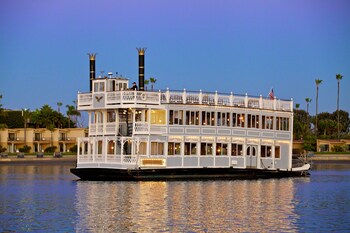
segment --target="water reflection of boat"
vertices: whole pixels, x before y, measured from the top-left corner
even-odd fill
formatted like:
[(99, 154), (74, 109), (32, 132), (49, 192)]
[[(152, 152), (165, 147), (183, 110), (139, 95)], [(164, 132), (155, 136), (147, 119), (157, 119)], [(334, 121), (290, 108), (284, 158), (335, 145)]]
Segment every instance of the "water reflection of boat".
[(129, 89), (129, 80), (122, 77), (113, 77), (113, 73), (109, 73), (109, 77), (95, 77), (95, 54), (90, 54), (90, 93), (78, 93), (78, 110), (87, 110), (89, 117), (89, 136), (82, 138), (78, 138), (78, 150), (77, 166), (70, 171), (82, 179), (91, 180), (130, 180), (201, 179), (205, 178), (214, 179), (261, 178), (303, 176), (308, 175), (309, 164), (293, 167), (292, 156), (293, 100), (269, 99), (245, 95), (210, 93), (205, 92), (173, 91), (168, 89), (164, 91), (146, 91), (144, 87), (144, 55), (145, 49), (138, 49), (139, 55), (139, 89)]
[[(77, 232), (192, 232), (259, 232), (263, 231), (280, 232), (294, 232), (297, 228), (297, 221), (300, 217), (295, 210), (298, 200), (295, 194), (295, 179), (269, 179), (263, 180), (248, 181), (244, 180), (207, 182), (203, 181), (187, 182), (180, 181), (174, 182), (77, 182), (75, 209), (77, 213), (76, 226), (75, 228)], [(298, 182), (308, 182), (308, 178)]]

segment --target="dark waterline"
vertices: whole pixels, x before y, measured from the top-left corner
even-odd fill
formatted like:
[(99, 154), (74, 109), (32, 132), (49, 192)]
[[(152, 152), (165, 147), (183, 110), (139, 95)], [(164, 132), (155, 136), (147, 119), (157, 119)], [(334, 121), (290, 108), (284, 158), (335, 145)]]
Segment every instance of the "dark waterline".
[(75, 165), (67, 163), (58, 165), (48, 164), (2, 164), (0, 174), (0, 232), (331, 232), (350, 232), (349, 220), (350, 216), (350, 164), (314, 164), (311, 177), (259, 180), (219, 181), (133, 182), (100, 182), (78, 181), (68, 170)]

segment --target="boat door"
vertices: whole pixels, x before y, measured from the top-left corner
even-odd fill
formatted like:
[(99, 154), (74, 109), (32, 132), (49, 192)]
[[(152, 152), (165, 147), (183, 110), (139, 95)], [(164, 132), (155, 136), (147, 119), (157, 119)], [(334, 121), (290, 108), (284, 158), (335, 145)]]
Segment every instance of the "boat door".
[(247, 168), (256, 168), (257, 166), (257, 145), (247, 145), (246, 154), (246, 164)]

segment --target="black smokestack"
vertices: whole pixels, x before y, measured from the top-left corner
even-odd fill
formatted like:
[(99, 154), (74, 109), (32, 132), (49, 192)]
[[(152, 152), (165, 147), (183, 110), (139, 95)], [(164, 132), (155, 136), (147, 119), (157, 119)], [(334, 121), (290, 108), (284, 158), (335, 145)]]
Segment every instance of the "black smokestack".
[(145, 72), (144, 65), (144, 56), (146, 49), (147, 48), (137, 48), (139, 56), (139, 89), (140, 91), (144, 91), (144, 70)]
[(95, 61), (96, 53), (92, 53), (90, 54), (89, 52), (88, 56), (89, 54), (90, 64), (90, 92), (92, 92), (92, 83), (95, 78), (96, 78), (95, 65)]

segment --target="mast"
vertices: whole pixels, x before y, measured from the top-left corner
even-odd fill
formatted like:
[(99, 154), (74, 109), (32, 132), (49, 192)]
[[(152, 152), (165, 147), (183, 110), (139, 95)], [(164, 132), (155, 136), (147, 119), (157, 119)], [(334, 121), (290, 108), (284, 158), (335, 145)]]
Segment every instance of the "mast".
[(90, 62), (90, 92), (92, 92), (92, 83), (95, 78), (96, 78), (95, 65), (95, 61), (96, 53), (88, 53), (89, 58)]
[(146, 49), (147, 48), (137, 48), (137, 49), (139, 56), (139, 89), (140, 91), (144, 91), (144, 70), (145, 72), (144, 65), (144, 58), (145, 60), (144, 56)]

